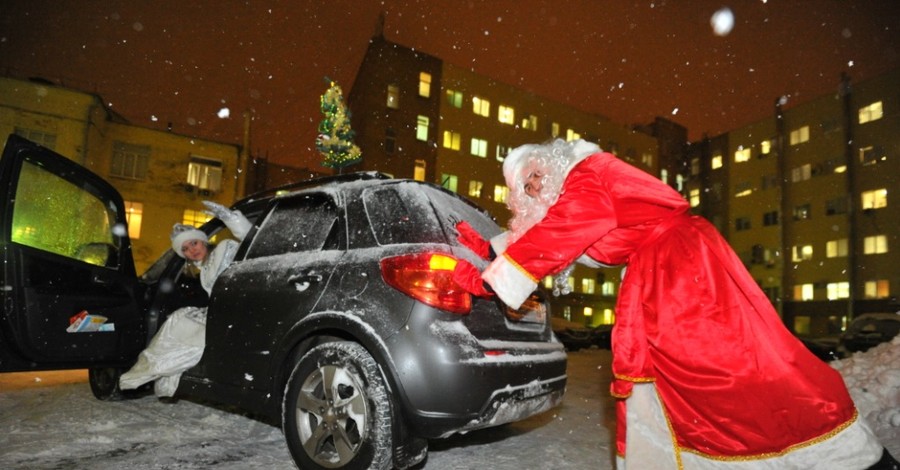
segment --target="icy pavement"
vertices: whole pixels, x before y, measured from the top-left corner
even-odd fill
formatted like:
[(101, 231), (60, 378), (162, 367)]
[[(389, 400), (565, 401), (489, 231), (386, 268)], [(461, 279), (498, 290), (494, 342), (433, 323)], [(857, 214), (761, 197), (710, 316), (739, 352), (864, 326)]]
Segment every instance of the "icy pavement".
[[(168, 404), (152, 396), (120, 402), (102, 402), (93, 398), (83, 373), (72, 383), (71, 375), (45, 372), (26, 374), (0, 374), (0, 430), (0, 468), (37, 470), (174, 469), (274, 470), (295, 469), (279, 429), (232, 412), (183, 400)], [(525, 468), (583, 469), (606, 470), (613, 468), (614, 402), (608, 394), (611, 352), (595, 349), (569, 353), (569, 386), (563, 405), (525, 421), (431, 442), (427, 460), (414, 470), (457, 470), (481, 468), (496, 470), (519, 470)], [(900, 336), (891, 343), (833, 365), (843, 373), (862, 414), (869, 419), (882, 442), (897, 457), (900, 453)], [(13, 378), (44, 381), (26, 389), (14, 383)]]
[[(93, 398), (84, 373), (80, 383), (67, 383), (72, 379), (57, 379), (61, 384), (22, 389), (11, 385), (11, 379), (0, 377), (0, 437), (0, 468), (39, 470), (163, 469), (272, 470), (295, 469), (279, 429), (237, 414), (184, 400), (168, 404), (152, 396), (119, 402), (102, 402)], [(569, 386), (564, 402), (561, 406), (525, 421), (431, 442), (427, 461), (414, 469), (437, 470), (488, 468), (495, 470), (517, 470), (534, 467), (535, 462), (546, 462), (554, 469), (612, 469), (613, 403), (608, 394), (610, 351), (591, 350), (569, 354)], [(30, 380), (59, 373), (41, 372), (28, 374), (5, 374)]]

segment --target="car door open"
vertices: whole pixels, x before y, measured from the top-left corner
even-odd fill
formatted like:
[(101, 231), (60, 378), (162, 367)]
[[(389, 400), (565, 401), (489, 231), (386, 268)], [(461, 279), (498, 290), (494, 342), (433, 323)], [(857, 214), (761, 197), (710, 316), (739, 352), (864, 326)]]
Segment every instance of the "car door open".
[(0, 318), (0, 372), (125, 365), (144, 347), (145, 326), (136, 303), (136, 278), (122, 198), (115, 189), (98, 176), (54, 152), (14, 135), (7, 142), (0, 165), (0, 186), (6, 193), (0, 209), (0, 249), (2, 253), (2, 314)]

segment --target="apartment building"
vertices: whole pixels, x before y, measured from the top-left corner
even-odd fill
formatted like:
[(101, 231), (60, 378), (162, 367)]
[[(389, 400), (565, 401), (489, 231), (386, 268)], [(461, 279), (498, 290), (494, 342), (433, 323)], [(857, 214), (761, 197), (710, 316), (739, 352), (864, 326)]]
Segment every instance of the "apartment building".
[(892, 312), (898, 310), (897, 294), (900, 289), (900, 264), (896, 263), (899, 231), (900, 204), (892, 195), (900, 185), (900, 93), (900, 71), (895, 71), (854, 85), (845, 76), (835, 92), (794, 106), (785, 98), (774, 101), (773, 116), (694, 145), (689, 154), (692, 170), (687, 195), (696, 210), (715, 222), (791, 329), (801, 336), (825, 336), (839, 334), (854, 316), (869, 312)]
[[(378, 35), (371, 40), (348, 99), (357, 144), (363, 151), (363, 161), (349, 170), (380, 171), (394, 176), (434, 182), (470, 199), (493, 214), (503, 227), (510, 217), (505, 202), (508, 192), (501, 170), (503, 160), (511, 149), (526, 143), (539, 143), (555, 138), (568, 140), (583, 139), (598, 143), (602, 148), (656, 176), (660, 168), (659, 145), (656, 138), (600, 116), (575, 109), (445, 62), (438, 58), (388, 41)], [(578, 267), (569, 281), (574, 293), (552, 299), (555, 314), (584, 325), (610, 324), (614, 322), (614, 305), (620, 279), (620, 270), (594, 270)]]
[(129, 229), (137, 272), (141, 273), (166, 250), (170, 248), (169, 234), (173, 223), (180, 222), (197, 225), (209, 219), (203, 211), (202, 200), (212, 200), (228, 205), (244, 192), (238, 169), (241, 149), (237, 146), (133, 125), (107, 107), (99, 96), (70, 89), (43, 80), (31, 81), (0, 77), (0, 135), (17, 134), (44, 146), (88, 168), (113, 184), (125, 200)]

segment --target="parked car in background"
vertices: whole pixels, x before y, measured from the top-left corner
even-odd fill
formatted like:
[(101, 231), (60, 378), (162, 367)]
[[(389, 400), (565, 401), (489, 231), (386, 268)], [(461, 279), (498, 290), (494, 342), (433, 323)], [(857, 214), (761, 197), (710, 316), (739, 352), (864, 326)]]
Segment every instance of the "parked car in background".
[[(563, 397), (567, 378), (565, 348), (553, 337), (545, 296), (538, 290), (515, 312), (496, 299), (474, 298), (452, 282), (452, 269), (460, 258), (481, 266), (485, 263), (456, 240), (455, 223), (465, 219), (487, 239), (501, 231), (489, 215), (463, 198), (436, 185), (366, 173), (325, 178), (249, 197), (235, 204), (255, 225), (242, 241), (234, 262), (221, 274), (208, 298), (196, 279), (185, 275), (184, 260), (168, 250), (141, 278), (136, 277), (122, 198), (110, 184), (66, 158), (18, 137), (10, 136), (0, 161), (0, 188), (6, 192), (0, 211), (0, 247), (4, 266), (0, 328), (0, 372), (87, 368), (92, 392), (102, 400), (123, 398), (117, 383), (171, 311), (188, 304), (208, 306), (206, 346), (201, 362), (184, 373), (176, 395), (236, 407), (281, 425), (292, 457), (301, 469), (406, 468), (426, 458), (427, 440), (524, 419), (558, 405)], [(105, 328), (70, 333), (70, 320), (89, 314), (101, 319)], [(200, 228), (213, 237), (229, 236), (221, 221), (214, 219)]]
[(900, 332), (900, 312), (895, 313), (867, 313), (854, 318), (840, 338), (839, 352), (844, 358), (855, 352), (863, 352), (879, 344), (892, 341), (895, 336)]
[(839, 342), (838, 338), (811, 338), (799, 337), (800, 341), (817, 357), (825, 362), (829, 362), (842, 357), (838, 350)]
[(560, 317), (553, 317), (551, 322), (554, 334), (564, 345), (567, 351), (576, 351), (593, 347), (604, 349), (611, 349), (611, 334), (613, 325), (584, 326), (577, 323), (566, 320)]

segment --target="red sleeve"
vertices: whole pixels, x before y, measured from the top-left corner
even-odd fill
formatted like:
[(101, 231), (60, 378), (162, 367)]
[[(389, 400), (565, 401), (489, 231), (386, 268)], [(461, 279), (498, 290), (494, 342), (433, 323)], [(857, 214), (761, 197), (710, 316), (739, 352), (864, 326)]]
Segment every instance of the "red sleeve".
[(565, 181), (562, 194), (543, 219), (507, 248), (505, 255), (510, 258), (535, 279), (540, 279), (547, 275), (556, 273), (573, 262), (584, 253), (586, 249), (616, 227), (616, 214), (612, 198), (602, 175), (605, 160), (594, 160), (598, 157), (590, 157), (573, 168)]

